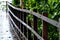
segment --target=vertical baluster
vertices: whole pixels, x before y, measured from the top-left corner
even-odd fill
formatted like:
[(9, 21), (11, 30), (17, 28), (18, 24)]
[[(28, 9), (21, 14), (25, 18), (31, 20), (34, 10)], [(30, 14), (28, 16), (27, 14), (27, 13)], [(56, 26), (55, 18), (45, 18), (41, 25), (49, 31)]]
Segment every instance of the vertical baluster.
[[(33, 17), (34, 21), (33, 19), (34, 23), (33, 21), (34, 29), (37, 33), (37, 18), (38, 17), (34, 16)], [(34, 40), (37, 40), (37, 38), (34, 34)]]
[[(24, 34), (27, 38), (27, 29), (24, 25)], [(24, 11), (24, 21), (26, 24), (26, 15), (27, 15)]]
[[(26, 15), (24, 11), (23, 14), (23, 20), (26, 24)], [(26, 28), (23, 24), (23, 33), (26, 37)], [(23, 40), (25, 40), (24, 36), (22, 39)]]
[[(35, 31), (37, 32), (37, 17), (35, 16), (33, 16), (33, 26)], [(32, 39), (37, 40), (37, 38), (34, 34), (34, 38)], [(37, 9), (32, 10), (35, 12), (37, 12)]]
[[(23, 13), (21, 13), (21, 19), (23, 22)], [(21, 24), (21, 30), (23, 33), (23, 24)]]
[[(20, 20), (21, 18), (21, 10), (20, 12)], [(21, 22), (20, 24), (20, 31), (21, 29)], [(20, 37), (21, 39), (21, 35), (20, 33)]]
[[(23, 34), (23, 24), (21, 22), (21, 31)], [(21, 19), (23, 22), (23, 12), (21, 12)], [(21, 34), (21, 40), (23, 39), (23, 36)]]
[[(43, 21), (43, 36), (44, 40), (48, 40), (47, 37), (48, 37), (47, 28), (47, 22)], [(43, 12), (43, 15), (47, 17), (48, 16), (47, 12)]]
[[(32, 40), (31, 37), (31, 32), (28, 28), (28, 40)], [(28, 24), (31, 28), (31, 22), (28, 17)]]
[[(17, 11), (17, 16), (20, 20), (20, 11)], [(20, 28), (20, 23), (17, 19), (18, 23), (18, 25), (17, 23), (19, 30)], [(18, 34), (21, 39), (20, 35), (20, 32), (18, 30)]]

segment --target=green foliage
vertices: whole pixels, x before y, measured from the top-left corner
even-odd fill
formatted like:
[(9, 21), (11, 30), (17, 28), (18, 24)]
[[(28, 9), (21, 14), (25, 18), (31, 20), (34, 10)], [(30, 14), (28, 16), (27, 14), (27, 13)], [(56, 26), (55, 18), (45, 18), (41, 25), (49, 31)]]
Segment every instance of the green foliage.
[(19, 6), (20, 2), (20, 0), (12, 0), (12, 4), (16, 6)]

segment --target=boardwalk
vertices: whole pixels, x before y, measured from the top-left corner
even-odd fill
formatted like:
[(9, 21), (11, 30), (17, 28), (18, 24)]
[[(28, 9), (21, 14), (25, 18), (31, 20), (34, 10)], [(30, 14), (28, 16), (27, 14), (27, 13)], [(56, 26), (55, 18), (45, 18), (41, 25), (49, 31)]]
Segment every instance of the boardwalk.
[[(6, 15), (6, 12), (4, 12), (0, 11), (0, 40), (17, 40), (14, 33), (10, 33), (12, 32), (12, 30), (9, 25), (9, 21)], [(10, 29), (11, 29), (11, 30), (10, 31)]]

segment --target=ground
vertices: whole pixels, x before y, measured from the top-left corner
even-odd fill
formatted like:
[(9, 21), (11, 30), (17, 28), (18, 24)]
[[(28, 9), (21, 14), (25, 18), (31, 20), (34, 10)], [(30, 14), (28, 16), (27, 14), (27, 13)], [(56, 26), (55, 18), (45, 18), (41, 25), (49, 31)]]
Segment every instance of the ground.
[(17, 40), (16, 35), (14, 33), (10, 33), (12, 32), (10, 25), (9, 24), (8, 16), (7, 18), (6, 13), (5, 11), (1, 11), (0, 9), (0, 40)]

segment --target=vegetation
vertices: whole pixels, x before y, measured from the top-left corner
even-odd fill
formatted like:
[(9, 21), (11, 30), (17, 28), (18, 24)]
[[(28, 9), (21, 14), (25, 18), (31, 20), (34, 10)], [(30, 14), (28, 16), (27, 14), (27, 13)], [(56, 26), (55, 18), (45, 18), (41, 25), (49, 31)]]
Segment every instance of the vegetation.
[(20, 2), (20, 0), (12, 0), (12, 4), (16, 6), (19, 6)]
[[(60, 16), (60, 0), (24, 0), (24, 6), (25, 8), (33, 11), (34, 9), (38, 10), (36, 11), (41, 14), (41, 12), (45, 11), (48, 12), (48, 18), (58, 21), (58, 20)], [(48, 23), (48, 40), (58, 40), (58, 28), (57, 28), (54, 26)], [(37, 24), (39, 34), (41, 34), (42, 26), (42, 22), (39, 18), (37, 22), (39, 23), (37, 23), (38, 25)], [(13, 4), (16, 5), (20, 6), (18, 5), (20, 4), (19, 0), (17, 1), (18, 0), (13, 0)], [(27, 16), (30, 17), (31, 21), (32, 19), (32, 15)]]

